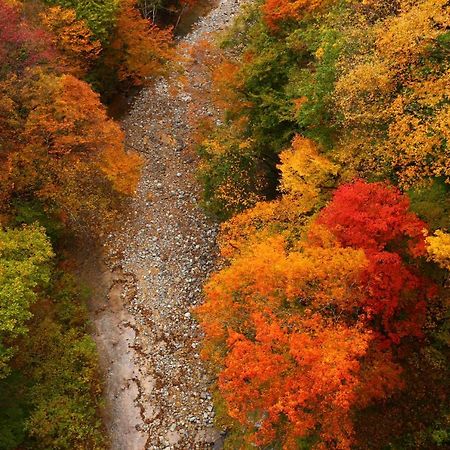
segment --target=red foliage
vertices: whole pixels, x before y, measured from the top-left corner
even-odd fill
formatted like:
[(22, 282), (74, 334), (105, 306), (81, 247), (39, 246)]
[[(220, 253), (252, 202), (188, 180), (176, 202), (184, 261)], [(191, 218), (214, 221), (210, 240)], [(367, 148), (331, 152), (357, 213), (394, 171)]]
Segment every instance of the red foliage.
[(409, 210), (409, 199), (397, 189), (384, 183), (368, 183), (362, 180), (358, 180), (353, 183), (341, 186), (336, 192), (331, 203), (322, 211), (317, 222), (327, 227), (345, 247), (363, 248), (369, 263), (361, 278), (362, 289), (365, 294), (363, 305), (368, 315), (378, 325), (374, 328), (385, 336), (382, 340), (385, 344), (398, 343), (403, 336), (421, 336), (421, 330), (425, 317), (426, 301), (434, 295), (434, 290), (425, 279), (415, 273), (414, 267), (407, 265), (402, 257), (420, 256), (425, 254), (424, 230), (427, 225)]
[(428, 226), (413, 213), (409, 211), (409, 199), (396, 188), (384, 183), (368, 183), (362, 180), (357, 180), (352, 183), (344, 185), (337, 189), (331, 202), (320, 215), (318, 223), (326, 226), (339, 240), (343, 245), (370, 250), (382, 250), (388, 247), (397, 251), (402, 249), (406, 242), (408, 252), (414, 256), (425, 255), (425, 243), (423, 231)]
[(51, 61), (55, 57), (55, 52), (51, 44), (51, 40), (48, 34), (41, 30), (32, 27), (22, 19), (19, 9), (10, 5), (4, 0), (0, 0), (0, 74), (10, 71), (21, 71), (30, 66)]
[(407, 336), (422, 337), (421, 330), (425, 319), (426, 301), (434, 292), (427, 289), (427, 281), (414, 273), (405, 265), (398, 254), (387, 252), (367, 252), (369, 265), (362, 276), (361, 283), (366, 295), (364, 301), (364, 306), (369, 318), (373, 318), (376, 324), (375, 330), (380, 331), (380, 342), (387, 346), (391, 343), (399, 344), (401, 338)]

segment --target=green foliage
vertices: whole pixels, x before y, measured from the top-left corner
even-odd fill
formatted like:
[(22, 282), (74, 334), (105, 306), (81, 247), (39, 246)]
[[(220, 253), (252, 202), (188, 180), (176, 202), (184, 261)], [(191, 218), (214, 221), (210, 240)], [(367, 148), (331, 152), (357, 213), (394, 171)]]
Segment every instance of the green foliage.
[(450, 431), (448, 428), (446, 429), (439, 428), (432, 431), (432, 437), (434, 441), (438, 446), (442, 446), (446, 444), (450, 444)]
[(198, 149), (205, 163), (199, 174), (199, 178), (203, 185), (204, 191), (204, 201), (203, 206), (216, 217), (223, 220), (251, 205), (256, 202), (261, 194), (263, 186), (258, 184), (261, 174), (268, 175), (264, 172), (268, 169), (261, 164), (261, 160), (253, 147), (241, 149), (234, 148), (232, 143), (225, 144), (226, 152), (218, 154), (206, 143)]
[(46, 0), (47, 3), (54, 5), (59, 5), (66, 8), (71, 8), (75, 9), (78, 18), (84, 19), (95, 36), (104, 43), (108, 41), (115, 24), (116, 16), (119, 4), (119, 0), (104, 0), (100, 1), (92, 0)]
[[(249, 106), (238, 114), (248, 118), (248, 125), (244, 135), (251, 136), (254, 142), (253, 146), (261, 156), (261, 158), (271, 158), (274, 165), (276, 158), (276, 154), (286, 146), (296, 130), (295, 119), (292, 113), (292, 94), (287, 91), (289, 80), (290, 72), (300, 67), (307, 61), (304, 51), (286, 45), (286, 40), (274, 37), (262, 22), (258, 21), (254, 23), (250, 22), (248, 30), (243, 33), (239, 32), (234, 36), (228, 36), (223, 45), (225, 49), (238, 45), (243, 47), (244, 58), (241, 64), (240, 76), (243, 85), (242, 90), (243, 99)], [(257, 14), (253, 10), (250, 14)]]
[(53, 251), (43, 229), (31, 226), (18, 229), (0, 230), (0, 379), (8, 373), (7, 362), (13, 355), (13, 347), (7, 344), (19, 336), (25, 334), (28, 330), (26, 322), (32, 317), (30, 308), (37, 298), (36, 290), (43, 287), (49, 282), (50, 276), (49, 262), (53, 256)]
[(24, 440), (26, 435), (25, 430), (25, 423), (27, 415), (27, 408), (26, 401), (23, 396), (24, 384), (24, 380), (22, 375), (16, 371), (0, 381), (0, 403), (1, 407), (0, 416), (0, 449), (5, 450), (16, 449)]
[(93, 399), (98, 401), (100, 390), (98, 385), (97, 358), (95, 344), (89, 336), (80, 334), (80, 330), (72, 329), (64, 330), (61, 325), (44, 320), (36, 330), (44, 341), (35, 342), (35, 347), (30, 349), (30, 353), (34, 350), (37, 355), (31, 362), (39, 365), (32, 375), (35, 383), (30, 390), (30, 400), (34, 407), (31, 415), (27, 423), (27, 431), (36, 442), (35, 448), (73, 449), (78, 448), (102, 448), (101, 422), (96, 415), (97, 404)]
[[(97, 413), (101, 397), (96, 348), (87, 329), (88, 314), (85, 304), (86, 297), (70, 276), (51, 270), (50, 261), (53, 256), (53, 251), (43, 228), (33, 225), (26, 225), (18, 229), (0, 230), (0, 404), (0, 449), (14, 449), (25, 442), (33, 448), (50, 449), (105, 449), (102, 425)], [(40, 219), (45, 223), (45, 217), (37, 207), (18, 205), (17, 223)]]
[(46, 211), (41, 203), (36, 200), (31, 201), (17, 200), (13, 202), (12, 207), (14, 211), (14, 216), (12, 221), (12, 225), (16, 226), (37, 224), (45, 229), (46, 234), (50, 239), (53, 245), (61, 238), (64, 228), (60, 221), (58, 221), (55, 215), (50, 211)]
[(22, 347), (28, 358), (22, 362), (24, 371), (30, 378), (33, 384), (29, 391), (29, 400), (32, 406), (32, 411), (27, 423), (27, 431), (34, 443), (35, 448), (48, 449), (103, 449), (105, 442), (101, 423), (97, 415), (101, 395), (96, 348), (88, 332), (87, 325), (88, 314), (85, 304), (85, 298), (73, 279), (67, 275), (58, 274), (49, 293), (51, 300), (47, 304), (43, 303), (34, 316), (33, 331), (37, 338), (24, 340)]
[(316, 140), (326, 147), (331, 148), (334, 125), (334, 115), (332, 105), (332, 96), (336, 74), (336, 64), (342, 50), (342, 44), (339, 33), (332, 29), (327, 26), (313, 26), (304, 32), (296, 31), (289, 36), (288, 44), (294, 47), (306, 45), (311, 61), (308, 66), (299, 70), (292, 70), (287, 88), (293, 98), (304, 99), (302, 106), (296, 114), (296, 118), (299, 130), (303, 135)]
[(411, 206), (413, 210), (427, 222), (432, 230), (441, 229), (450, 229), (450, 205), (449, 186), (445, 184), (443, 180), (439, 179), (435, 179), (430, 186), (410, 190), (408, 194), (411, 200)]
[(103, 426), (98, 416), (98, 411), (101, 401), (101, 388), (96, 349), (87, 329), (88, 313), (85, 304), (86, 296), (78, 286), (72, 277), (63, 273), (55, 272), (52, 277), (52, 283), (33, 307), (33, 318), (28, 323), (30, 333), (17, 341), (17, 346), (20, 350), (13, 360), (15, 371), (0, 384), (0, 399), (4, 398), (8, 400), (0, 412), (0, 449), (13, 449), (22, 444), (28, 448), (45, 449), (61, 449), (97, 450), (106, 448)]
[[(337, 11), (317, 17), (309, 17), (295, 25), (290, 23), (276, 34), (264, 22), (259, 4), (248, 6), (221, 44), (225, 53), (229, 52), (232, 60), (236, 59), (239, 66), (237, 96), (243, 106), (237, 109), (233, 103), (225, 113), (225, 124), (215, 129), (211, 136), (225, 148), (218, 157), (207, 150), (208, 144), (200, 146), (200, 154), (207, 163), (201, 173), (205, 188), (204, 194), (205, 206), (217, 216), (223, 218), (254, 204), (246, 200), (253, 195), (273, 197), (276, 192), (278, 155), (288, 147), (295, 133), (315, 139), (326, 149), (331, 148), (335, 131), (334, 109), (332, 96), (337, 73), (337, 62), (343, 50), (345, 40), (335, 22)], [(235, 199), (221, 197), (220, 193), (230, 181), (239, 178), (239, 173), (245, 174), (235, 184), (242, 186), (244, 177), (247, 182), (246, 195), (240, 195), (242, 203), (237, 205)], [(229, 128), (240, 122), (241, 130), (230, 138)], [(251, 158), (243, 158), (242, 142), (248, 142), (245, 154), (251, 154)], [(240, 48), (240, 57), (235, 57), (235, 48)]]

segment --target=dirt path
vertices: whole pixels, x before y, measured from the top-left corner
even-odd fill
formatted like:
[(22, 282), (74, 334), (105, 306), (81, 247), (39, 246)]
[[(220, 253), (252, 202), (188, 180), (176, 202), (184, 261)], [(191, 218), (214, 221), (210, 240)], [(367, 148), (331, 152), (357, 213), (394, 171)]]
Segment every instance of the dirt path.
[[(198, 207), (199, 188), (194, 175), (197, 161), (188, 149), (190, 131), (187, 116), (193, 96), (185, 91), (179, 77), (174, 76), (140, 92), (123, 123), (129, 145), (141, 153), (145, 161), (142, 178), (128, 218), (122, 230), (110, 236), (105, 246), (109, 253), (104, 267), (99, 269), (103, 274), (103, 281), (97, 287), (97, 298), (93, 307), (93, 323), (102, 365), (106, 373), (106, 408), (108, 412), (108, 425), (113, 450), (173, 449), (192, 449), (221, 448), (222, 436), (213, 426), (214, 412), (208, 389), (210, 382), (198, 354), (202, 334), (191, 314), (191, 308), (200, 301), (201, 285), (213, 266), (216, 254), (215, 244), (216, 224), (209, 221)], [(198, 42), (206, 32), (213, 32), (225, 27), (239, 8), (239, 0), (220, 0), (216, 8), (200, 21), (191, 33), (180, 41), (180, 52), (187, 54), (189, 47)], [(195, 69), (197, 84), (203, 69), (197, 64)], [(188, 79), (193, 68), (191, 63), (185, 63)], [(101, 285), (108, 293), (106, 302), (101, 295)]]

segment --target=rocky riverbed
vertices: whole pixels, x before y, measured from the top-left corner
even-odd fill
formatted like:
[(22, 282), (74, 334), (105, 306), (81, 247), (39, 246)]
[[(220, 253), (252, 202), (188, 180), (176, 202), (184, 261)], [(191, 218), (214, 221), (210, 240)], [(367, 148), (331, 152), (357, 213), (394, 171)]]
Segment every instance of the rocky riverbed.
[[(192, 315), (192, 307), (201, 302), (201, 286), (215, 265), (217, 225), (206, 217), (198, 205), (200, 190), (195, 175), (197, 158), (190, 147), (191, 123), (188, 118), (196, 98), (202, 98), (201, 91), (209, 83), (206, 68), (188, 58), (190, 48), (212, 33), (225, 28), (239, 9), (240, 0), (220, 0), (215, 8), (197, 23), (192, 32), (178, 42), (185, 74), (174, 73), (140, 92), (123, 122), (128, 145), (143, 156), (144, 166), (136, 197), (131, 204), (128, 217), (119, 231), (110, 235), (104, 246), (106, 254), (102, 280), (108, 285), (107, 301), (96, 300), (93, 310), (93, 324), (102, 366), (106, 375), (106, 408), (108, 412), (107, 424), (113, 450), (174, 449), (194, 449), (221, 448), (223, 437), (213, 424), (214, 410), (209, 389), (211, 381), (199, 357), (202, 334)], [(214, 114), (214, 107), (203, 102), (201, 108), (206, 115)], [(194, 72), (196, 80), (189, 80)], [(195, 96), (192, 89), (200, 91)]]

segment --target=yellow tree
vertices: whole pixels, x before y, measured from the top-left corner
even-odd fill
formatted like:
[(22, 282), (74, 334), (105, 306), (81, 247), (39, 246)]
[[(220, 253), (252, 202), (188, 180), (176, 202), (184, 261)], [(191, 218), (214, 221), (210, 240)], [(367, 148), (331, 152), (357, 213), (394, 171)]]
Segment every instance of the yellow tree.
[(319, 153), (318, 146), (314, 141), (297, 135), (293, 140), (291, 148), (284, 151), (280, 154), (280, 159), (281, 163), (278, 167), (281, 173), (281, 181), (280, 185), (282, 192), (301, 197), (302, 201), (307, 209), (315, 206), (319, 198), (322, 188), (333, 186), (333, 178), (338, 174), (338, 166), (330, 161)]
[(445, 29), (450, 22), (450, 14), (446, 0), (424, 0), (415, 2), (401, 1), (399, 11), (390, 11), (385, 18), (374, 23), (368, 19), (359, 23), (348, 32), (352, 39), (368, 40), (360, 54), (341, 57), (338, 66), (340, 75), (337, 81), (333, 95), (336, 107), (342, 117), (340, 138), (334, 150), (337, 159), (346, 165), (344, 177), (350, 178), (356, 175), (385, 177), (394, 172), (403, 188), (422, 186), (435, 177), (441, 177), (448, 183), (450, 179), (448, 140), (450, 126), (448, 100), (449, 71)]
[(441, 267), (445, 269), (450, 270), (450, 234), (446, 233), (441, 230), (437, 230), (433, 236), (428, 236), (426, 239), (427, 245), (427, 249), (430, 259), (435, 262)]

